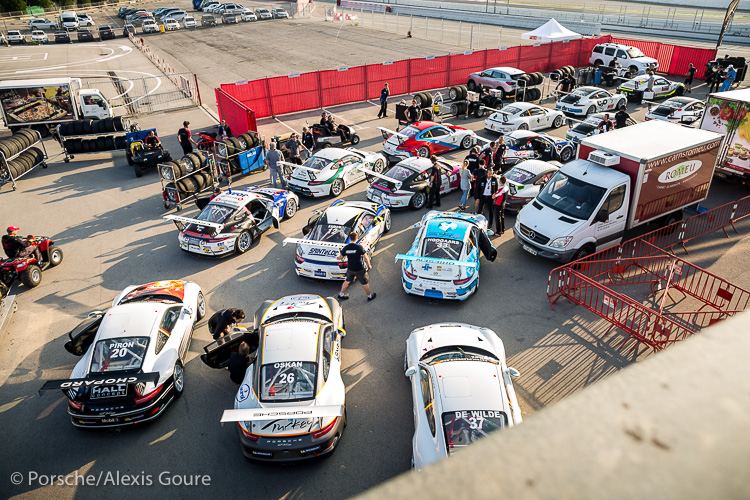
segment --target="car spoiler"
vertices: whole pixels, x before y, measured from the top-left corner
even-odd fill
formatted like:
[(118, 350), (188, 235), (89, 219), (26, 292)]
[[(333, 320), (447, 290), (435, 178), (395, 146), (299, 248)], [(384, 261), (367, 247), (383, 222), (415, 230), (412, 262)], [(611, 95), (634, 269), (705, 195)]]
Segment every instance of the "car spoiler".
[(182, 230), (184, 226), (181, 227), (180, 224), (194, 224), (214, 228), (218, 234), (225, 226), (224, 224), (221, 224), (194, 219), (171, 214), (163, 216), (163, 219), (172, 220), (178, 228), (178, 229)]
[[(358, 170), (362, 171), (369, 176), (372, 176), (384, 180), (390, 184), (394, 185), (395, 191), (399, 190), (402, 186), (402, 182), (394, 179), (385, 175), (366, 168), (359, 168)], [(371, 185), (375, 180), (370, 181), (369, 177), (368, 181)]]
[(475, 262), (454, 261), (452, 260), (440, 259), (429, 257), (412, 256), (403, 254), (398, 254), (395, 258), (396, 263), (398, 260), (413, 261), (446, 265), (453, 265), (472, 268), (477, 268), (477, 263)]
[(396, 136), (399, 142), (399, 144), (403, 144), (409, 137), (399, 132), (395, 131), (382, 127), (376, 127), (381, 133), (384, 140), (387, 141), (391, 136)]
[(288, 420), (304, 419), (326, 417), (338, 417), (342, 416), (342, 406), (338, 405), (330, 405), (328, 406), (308, 406), (280, 407), (275, 409), (267, 408), (241, 409), (224, 410), (220, 421), (222, 425), (227, 422), (257, 421), (262, 420), (273, 420), (277, 419)]
[(54, 390), (76, 389), (82, 387), (90, 387), (103, 385), (122, 384), (133, 384), (141, 382), (151, 382), (157, 384), (160, 376), (158, 372), (152, 372), (150, 373), (142, 373), (115, 375), (108, 375), (92, 376), (84, 378), (48, 380), (44, 384), (38, 391), (40, 395), (45, 391)]
[(334, 243), (316, 240), (311, 240), (299, 238), (287, 238), (282, 241), (282, 246), (287, 246), (285, 245), (289, 243), (300, 244), (309, 244), (319, 246), (341, 249), (347, 244), (343, 243)]

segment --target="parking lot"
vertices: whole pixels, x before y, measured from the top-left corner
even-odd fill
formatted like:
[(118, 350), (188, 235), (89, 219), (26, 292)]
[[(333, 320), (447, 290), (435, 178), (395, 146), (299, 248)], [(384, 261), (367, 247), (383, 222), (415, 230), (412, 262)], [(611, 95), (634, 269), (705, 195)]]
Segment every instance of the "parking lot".
[[(242, 457), (233, 426), (219, 426), (222, 411), (231, 407), (237, 389), (226, 373), (208, 368), (198, 358), (210, 338), (204, 319), (196, 328), (188, 357), (185, 395), (154, 422), (117, 431), (78, 432), (70, 424), (64, 395), (53, 391), (40, 397), (37, 391), (45, 380), (67, 378), (77, 359), (62, 349), (68, 333), (89, 311), (105, 308), (125, 286), (165, 279), (186, 279), (197, 282), (205, 292), (209, 311), (241, 306), (250, 315), (263, 301), (295, 293), (336, 294), (340, 284), (305, 280), (294, 275), (294, 245), (282, 246), (284, 237), (297, 237), (314, 210), (326, 208), (333, 199), (303, 199), (298, 215), (265, 234), (247, 254), (218, 260), (201, 258), (179, 251), (175, 226), (165, 220), (159, 180), (154, 170), (136, 179), (123, 154), (83, 156), (65, 165), (59, 157), (19, 181), (17, 192), (1, 187), (2, 224), (20, 226), (22, 234), (50, 235), (66, 252), (61, 266), (44, 272), (42, 284), (34, 289), (15, 288), (19, 308), (6, 335), (0, 341), (0, 424), (9, 431), (0, 455), (0, 489), (4, 497), (26, 492), (30, 498), (131, 497), (160, 493), (192, 498), (242, 496), (257, 498), (347, 498), (409, 470), (413, 427), (411, 392), (403, 373), (404, 343), (411, 329), (440, 321), (464, 322), (493, 328), (504, 341), (509, 363), (522, 373), (514, 382), (524, 419), (653, 353), (619, 349), (624, 337), (584, 309), (560, 302), (553, 312), (545, 294), (549, 273), (557, 264), (531, 256), (514, 241), (511, 230), (492, 240), (498, 251), (497, 261), (481, 265), (482, 289), (465, 303), (433, 302), (404, 295), (394, 257), (408, 249), (415, 235), (414, 225), (425, 212), (394, 212), (391, 232), (382, 238), (375, 253), (371, 282), (378, 299), (368, 303), (360, 286), (351, 287), (351, 299), (344, 304), (347, 334), (343, 342), (342, 367), (347, 393), (348, 425), (338, 449), (329, 460), (280, 467), (251, 464)], [(198, 73), (205, 102), (214, 98), (203, 90), (223, 83), (263, 76), (439, 53), (448, 46), (360, 28), (355, 31), (316, 21), (294, 20), (253, 23), (144, 37), (178, 69)], [(158, 70), (124, 38), (112, 42), (68, 46), (18, 47), (0, 52), (0, 71), (4, 79), (40, 73), (51, 76), (102, 75), (109, 71), (158, 74)], [(744, 270), (750, 254), (750, 226), (744, 221), (728, 239), (718, 232), (691, 244), (689, 260), (742, 287), (750, 288), (750, 273)], [(113, 473), (157, 476), (162, 472), (210, 475), (210, 486), (177, 488), (160, 485), (127, 488), (111, 483), (98, 486), (51, 486), (26, 480), (19, 486), (9, 482), (12, 473), (21, 471), (26, 479), (30, 470), (44, 475)], [(388, 119), (377, 119), (376, 103), (358, 103), (329, 109), (341, 123), (353, 125), (363, 140), (357, 147), (377, 151), (383, 142), (376, 126), (395, 127), (392, 98)], [(143, 128), (156, 127), (165, 146), (179, 158), (176, 131), (188, 119), (194, 132), (215, 126), (214, 118), (199, 108), (137, 118)], [(319, 110), (259, 121), (260, 131), (265, 137), (296, 130), (319, 119)], [(704, 206), (710, 208), (747, 195), (746, 186), (716, 179)], [(473, 129), (489, 140), (498, 136), (483, 130), (483, 119), (450, 118), (453, 123)], [(235, 187), (269, 184), (266, 172), (237, 179)], [(341, 199), (365, 200), (365, 182), (344, 191)], [(629, 103), (628, 112), (641, 122), (648, 106)], [(453, 193), (444, 198), (443, 209), (457, 207), (460, 194)], [(690, 96), (704, 98), (708, 89), (701, 83)], [(300, 42), (280, 48), (279, 40), (288, 40), (292, 32)], [(61, 151), (55, 142), (46, 141), (52, 156)], [(460, 161), (466, 153), (462, 151), (445, 156)], [(547, 132), (563, 138), (567, 127)], [(182, 213), (189, 216), (198, 212), (189, 206)], [(516, 219), (506, 216), (507, 228)]]

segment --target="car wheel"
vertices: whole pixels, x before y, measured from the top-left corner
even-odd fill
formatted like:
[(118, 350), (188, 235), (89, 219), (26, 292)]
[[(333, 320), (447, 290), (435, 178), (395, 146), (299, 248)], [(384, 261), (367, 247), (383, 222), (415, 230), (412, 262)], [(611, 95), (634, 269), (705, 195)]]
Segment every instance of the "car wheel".
[(572, 261), (575, 261), (586, 257), (592, 254), (593, 250), (591, 246), (590, 245), (586, 245), (582, 247), (574, 254)]
[(331, 186), (331, 191), (330, 191), (332, 196), (337, 197), (341, 194), (344, 188), (343, 180), (339, 179), (335, 179), (337, 180), (334, 180)]
[(430, 155), (430, 151), (428, 147), (424, 146), (418, 149), (417, 154), (419, 157), (424, 158), (428, 158)]
[(475, 91), (476, 87), (476, 85), (474, 81), (473, 80), (469, 80), (467, 83), (467, 89), (470, 91)]
[(506, 94), (505, 90), (501, 87), (497, 87), (497, 89), (500, 93), (499, 94), (499, 99), (502, 100), (506, 98)]
[(37, 265), (29, 264), (25, 270), (21, 274), (21, 280), (24, 285), (28, 288), (33, 288), (37, 286), (41, 283), (42, 277), (41, 268)]
[(379, 174), (383, 172), (385, 168), (385, 164), (383, 160), (381, 159), (377, 159), (373, 164), (373, 171), (374, 171)]
[(205, 317), (206, 311), (206, 305), (204, 296), (202, 292), (199, 292), (196, 306), (197, 320), (199, 321)]
[(391, 228), (391, 215), (389, 210), (384, 218), (384, 228), (383, 232), (384, 234), (389, 232)]
[(178, 398), (183, 395), (185, 379), (184, 378), (184, 371), (180, 362), (179, 361), (174, 365), (173, 376), (174, 397)]
[(619, 110), (623, 110), (624, 112), (627, 108), (627, 99), (623, 99), (618, 103), (617, 108)]
[(597, 59), (594, 64), (595, 67), (597, 68), (603, 65), (603, 61), (599, 59)]
[(571, 160), (573, 156), (573, 152), (572, 148), (565, 147), (561, 152), (560, 155), (560, 159), (562, 163), (565, 163)]
[(58, 247), (52, 246), (50, 252), (50, 267), (54, 267), (58, 265), (62, 262), (63, 258), (63, 251)]
[(236, 245), (236, 252), (239, 254), (243, 254), (251, 248), (253, 242), (253, 238), (252, 234), (248, 231), (244, 229), (237, 238)]
[(558, 116), (554, 119), (553, 126), (555, 128), (560, 128), (563, 124), (563, 116), (561, 115), (559, 116)]
[(474, 139), (471, 135), (467, 135), (462, 139), (461, 143), (461, 147), (464, 149), (468, 149), (472, 147), (474, 143)]
[(586, 114), (587, 117), (595, 113), (596, 111), (596, 110), (595, 106), (591, 106), (587, 109)]
[(633, 65), (628, 68), (630, 73), (634, 75), (635, 75), (639, 72), (639, 68), (637, 66)]
[(685, 87), (683, 86), (681, 86), (677, 88), (674, 95), (681, 96), (683, 95), (685, 91)]
[(360, 142), (360, 138), (357, 134), (353, 134), (350, 140), (350, 141), (352, 145), (356, 145)]
[(141, 165), (136, 163), (133, 163), (133, 166), (135, 174), (136, 177), (139, 178), (143, 176), (143, 170)]
[(414, 194), (411, 199), (409, 203), (409, 207), (414, 210), (419, 210), (425, 206), (427, 199), (427, 195), (421, 191)]
[(458, 86), (454, 86), (449, 89), (449, 99), (452, 101), (458, 100), (461, 94), (461, 90)]
[(284, 215), (286, 219), (290, 219), (291, 218), (296, 214), (297, 210), (297, 204), (296, 200), (292, 199), (289, 199), (286, 204), (285, 208), (285, 212)]

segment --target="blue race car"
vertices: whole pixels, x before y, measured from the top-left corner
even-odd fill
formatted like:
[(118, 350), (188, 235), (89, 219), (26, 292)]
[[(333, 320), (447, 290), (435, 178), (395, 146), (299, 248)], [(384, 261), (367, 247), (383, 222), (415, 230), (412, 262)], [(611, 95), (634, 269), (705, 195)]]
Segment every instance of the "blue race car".
[(213, 256), (223, 256), (235, 252), (239, 254), (246, 252), (260, 236), (272, 226), (278, 228), (280, 219), (289, 219), (295, 215), (299, 206), (299, 199), (296, 194), (287, 191), (268, 188), (250, 187), (245, 189), (225, 192), (211, 199), (196, 218), (191, 218), (174, 215), (165, 215), (165, 219), (172, 220), (179, 229), (178, 241), (182, 250), (192, 253)]
[(396, 255), (396, 260), (402, 260), (401, 272), (402, 284), (406, 293), (432, 298), (465, 300), (475, 292), (479, 285), (480, 251), (490, 262), (497, 258), (497, 251), (488, 239), (493, 233), (487, 226), (486, 217), (476, 214), (429, 211), (415, 227), (419, 227), (419, 231), (409, 251), (405, 254)]
[(573, 142), (554, 137), (545, 133), (517, 130), (505, 135), (505, 142), (508, 147), (505, 156), (505, 163), (508, 168), (528, 159), (536, 159), (544, 161), (558, 161), (562, 163), (566, 163), (575, 157), (576, 147)]

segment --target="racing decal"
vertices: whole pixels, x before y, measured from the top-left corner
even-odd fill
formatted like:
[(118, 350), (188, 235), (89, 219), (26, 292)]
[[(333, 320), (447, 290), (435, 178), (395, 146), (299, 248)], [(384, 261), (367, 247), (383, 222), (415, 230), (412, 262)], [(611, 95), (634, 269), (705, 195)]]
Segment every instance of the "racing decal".
[(340, 354), (340, 338), (336, 340), (333, 356), (336, 360), (340, 362), (341, 361)]
[(341, 417), (343, 408), (339, 405), (330, 405), (328, 406), (312, 406), (290, 407), (286, 406), (276, 409), (264, 407), (265, 408), (224, 410), (221, 420), (222, 423), (229, 422), (257, 421), (279, 419), (305, 419), (325, 417)]
[(313, 427), (317, 422), (312, 419), (276, 419), (264, 425), (260, 428), (260, 431), (264, 431), (272, 434), (291, 431), (298, 431), (301, 433), (311, 432)]
[(334, 258), (338, 256), (340, 252), (332, 249), (318, 248), (313, 247), (309, 249), (306, 253), (307, 257), (317, 256), (330, 257), (334, 257)]
[(399, 260), (423, 262), (438, 265), (454, 265), (473, 268), (477, 268), (478, 266), (476, 262), (452, 261), (450, 260), (438, 259), (430, 257), (423, 257), (411, 255), (398, 254), (395, 258), (396, 263)]
[(220, 232), (225, 226), (224, 224), (220, 224), (206, 221), (173, 215), (165, 215), (162, 219), (171, 220), (176, 223), (179, 222), (186, 224), (194, 224), (200, 226), (204, 226), (213, 228)]
[(289, 243), (302, 244), (306, 244), (326, 247), (340, 249), (344, 247), (346, 243), (334, 243), (322, 241), (296, 238), (287, 238), (283, 240), (282, 245), (285, 246)]
[(236, 398), (237, 402), (242, 402), (246, 400), (249, 396), (251, 391), (251, 388), (246, 384), (242, 384), (237, 393)]
[(136, 384), (140, 382), (151, 382), (157, 384), (159, 377), (159, 373), (153, 372), (151, 373), (143, 373), (131, 374), (120, 376), (95, 376), (77, 379), (59, 379), (46, 381), (39, 391), (40, 395), (43, 391), (63, 389), (74, 389), (84, 387), (91, 387), (121, 384)]
[(441, 231), (445, 232), (456, 229), (458, 226), (455, 222), (451, 221), (450, 222), (446, 221), (444, 221), (439, 223), (439, 227)]
[(120, 300), (120, 303), (131, 300), (138, 297), (145, 297), (151, 295), (168, 295), (177, 298), (181, 301), (184, 299), (184, 282), (173, 280), (171, 281), (161, 281), (148, 284), (142, 285), (129, 292), (125, 297)]

